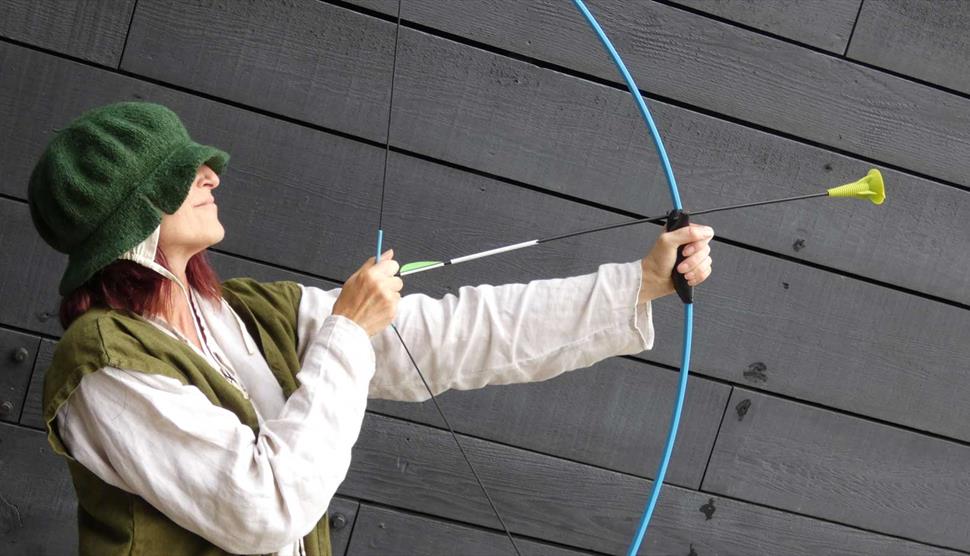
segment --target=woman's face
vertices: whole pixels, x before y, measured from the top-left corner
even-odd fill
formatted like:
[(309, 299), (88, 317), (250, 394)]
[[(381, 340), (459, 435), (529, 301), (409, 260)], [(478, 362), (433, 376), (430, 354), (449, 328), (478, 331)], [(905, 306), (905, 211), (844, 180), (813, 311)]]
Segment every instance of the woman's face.
[(204, 163), (197, 170), (196, 176), (187, 196), (183, 203), (174, 214), (163, 214), (159, 239), (159, 247), (170, 261), (175, 257), (186, 261), (193, 255), (224, 239), (225, 231), (219, 220), (213, 192), (220, 182), (219, 176)]

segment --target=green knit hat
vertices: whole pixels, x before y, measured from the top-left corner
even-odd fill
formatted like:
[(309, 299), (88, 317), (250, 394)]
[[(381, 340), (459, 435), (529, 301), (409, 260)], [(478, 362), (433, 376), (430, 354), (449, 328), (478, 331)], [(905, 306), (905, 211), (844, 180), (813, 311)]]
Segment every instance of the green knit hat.
[(228, 154), (216, 148), (195, 143), (176, 114), (162, 105), (145, 102), (121, 102), (86, 111), (53, 137), (30, 176), (28, 198), (32, 220), (41, 237), (56, 250), (69, 255), (68, 264), (59, 286), (59, 294), (66, 295), (81, 285), (98, 271), (150, 236), (160, 224), (163, 215), (176, 212), (187, 196), (199, 166), (204, 163), (220, 175), (229, 159)]

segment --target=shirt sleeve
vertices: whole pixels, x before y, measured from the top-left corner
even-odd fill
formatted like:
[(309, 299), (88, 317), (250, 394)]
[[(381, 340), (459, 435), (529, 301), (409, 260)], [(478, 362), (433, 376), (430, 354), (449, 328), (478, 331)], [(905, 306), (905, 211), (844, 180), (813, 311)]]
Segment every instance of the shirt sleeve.
[[(523, 284), (467, 286), (438, 300), (420, 293), (402, 296), (395, 323), (435, 395), (449, 389), (472, 389), (490, 385), (546, 380), (569, 370), (585, 367), (611, 356), (637, 353), (652, 348), (654, 337), (651, 302), (636, 305), (642, 281), (642, 268), (640, 262), (602, 264), (595, 273), (562, 279), (538, 280)], [(420, 402), (430, 397), (394, 331), (390, 327), (371, 338), (376, 356), (376, 371), (369, 388), (369, 397)], [(326, 291), (306, 285), (299, 312), (301, 346), (331, 311), (340, 289)]]
[(141, 496), (175, 522), (231, 553), (272, 553), (306, 535), (320, 519), (349, 468), (352, 446), (357, 440), (365, 411), (368, 386), (376, 365), (372, 346), (364, 330), (343, 316), (326, 317), (312, 339), (304, 347), (304, 363), (297, 377), (301, 385), (287, 400), (277, 418), (264, 421), (257, 436), (230, 411), (210, 403), (198, 388), (164, 376), (107, 366), (85, 377), (58, 415), (59, 431), (73, 457), (108, 483)]

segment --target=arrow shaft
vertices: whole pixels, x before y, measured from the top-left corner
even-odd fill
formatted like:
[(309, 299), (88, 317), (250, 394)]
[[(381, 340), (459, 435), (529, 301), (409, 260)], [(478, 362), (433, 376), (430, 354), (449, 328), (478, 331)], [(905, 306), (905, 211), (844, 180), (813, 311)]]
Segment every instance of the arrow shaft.
[[(619, 223), (600, 226), (543, 238), (508, 245), (454, 258), (449, 260), (399, 273), (401, 277), (461, 263), (551, 242), (583, 235), (640, 224), (666, 221), (667, 214), (663, 215), (637, 219)], [(756, 206), (781, 203), (819, 197), (828, 196), (827, 192), (749, 203), (725, 206), (687, 213), (693, 216)]]
[(757, 202), (732, 205), (688, 213), (692, 216), (711, 213), (750, 207), (781, 203), (805, 199), (828, 196), (827, 192), (783, 198)]
[(541, 240), (530, 240), (528, 241), (509, 245), (455, 258), (450, 260), (423, 267), (405, 271), (398, 273), (401, 277), (443, 267), (486, 257), (498, 254), (530, 247), (538, 244)]
[(583, 235), (591, 233), (613, 229), (645, 223), (665, 221), (668, 215), (665, 215), (643, 218), (615, 224), (601, 226), (544, 238), (536, 241), (540, 244)]

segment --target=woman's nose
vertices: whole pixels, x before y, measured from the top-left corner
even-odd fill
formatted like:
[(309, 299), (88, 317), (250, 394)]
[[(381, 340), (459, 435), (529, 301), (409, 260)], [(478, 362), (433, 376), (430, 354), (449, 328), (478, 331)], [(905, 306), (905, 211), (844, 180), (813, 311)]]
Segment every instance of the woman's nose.
[(220, 183), (220, 179), (218, 175), (214, 171), (208, 170), (201, 183), (203, 187), (210, 187), (214, 189), (218, 187)]

